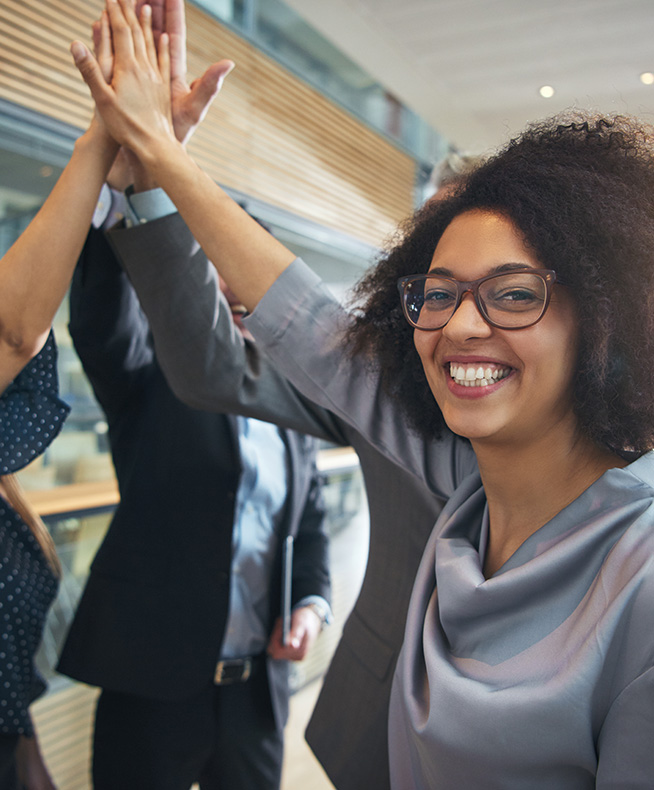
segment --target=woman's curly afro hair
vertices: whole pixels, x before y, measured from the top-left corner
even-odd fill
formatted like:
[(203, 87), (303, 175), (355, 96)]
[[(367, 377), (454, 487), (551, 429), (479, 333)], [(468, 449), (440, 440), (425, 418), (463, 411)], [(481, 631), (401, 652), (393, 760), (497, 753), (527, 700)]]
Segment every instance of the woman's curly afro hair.
[(459, 214), (474, 209), (497, 211), (510, 219), (523, 234), (524, 240), (544, 267), (554, 269), (574, 295), (580, 330), (580, 346), (575, 385), (575, 409), (581, 430), (598, 443), (620, 453), (650, 450), (654, 445), (654, 128), (626, 116), (599, 117), (586, 114), (564, 115), (536, 123), (465, 177), (447, 197), (428, 203), (402, 226), (387, 253), (356, 287), (355, 295), (361, 306), (347, 340), (351, 353), (363, 353), (380, 370), (384, 387), (398, 403), (419, 435), (429, 438), (438, 437), (445, 423), (430, 391), (413, 343), (413, 331), (402, 316), (396, 283), (400, 276), (428, 271), (435, 247), (448, 224)]

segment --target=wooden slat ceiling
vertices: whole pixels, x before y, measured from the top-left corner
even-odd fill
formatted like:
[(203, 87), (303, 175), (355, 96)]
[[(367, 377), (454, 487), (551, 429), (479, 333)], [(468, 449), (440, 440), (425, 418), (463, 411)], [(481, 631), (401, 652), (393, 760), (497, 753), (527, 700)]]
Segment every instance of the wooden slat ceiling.
[[(228, 56), (238, 64), (188, 149), (217, 182), (374, 245), (378, 245), (412, 209), (415, 168), (412, 159), (194, 6), (187, 5), (190, 76), (199, 76), (210, 63)], [(68, 51), (70, 41), (77, 38), (88, 41), (90, 24), (102, 9), (100, 0), (0, 0), (0, 97), (84, 129), (89, 120), (92, 106), (88, 91), (77, 74)]]

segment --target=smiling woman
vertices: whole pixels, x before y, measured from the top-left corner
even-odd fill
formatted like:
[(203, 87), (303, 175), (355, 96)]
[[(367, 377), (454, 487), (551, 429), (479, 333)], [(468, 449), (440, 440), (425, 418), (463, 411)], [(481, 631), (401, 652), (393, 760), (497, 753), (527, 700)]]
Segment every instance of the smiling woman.
[[(531, 266), (554, 270), (557, 283), (565, 282), (576, 309), (580, 331), (580, 348), (574, 384), (575, 410), (581, 426), (594, 440), (621, 453), (626, 450), (645, 451), (654, 445), (654, 400), (642, 394), (654, 391), (654, 368), (639, 361), (654, 358), (654, 315), (649, 302), (654, 289), (654, 269), (651, 258), (654, 247), (654, 169), (651, 130), (633, 118), (559, 117), (530, 128), (497, 156), (462, 180), (457, 191), (437, 202), (430, 202), (406, 223), (400, 243), (360, 283), (356, 292), (364, 302), (364, 311), (349, 335), (355, 352), (363, 351), (376, 360), (385, 381), (418, 432), (425, 437), (438, 436), (444, 424), (425, 381), (415, 377), (416, 356), (411, 328), (404, 320), (395, 285), (399, 277), (440, 267), (435, 251), (452, 219), (473, 209), (506, 217), (512, 224), (518, 246), (522, 247)], [(552, 295), (564, 293), (559, 285), (553, 285)]]
[[(414, 585), (402, 652), (394, 680), (389, 725), (392, 785), (396, 788), (522, 787), (567, 790), (650, 787), (654, 768), (651, 747), (654, 730), (654, 460), (653, 362), (654, 134), (634, 119), (557, 119), (529, 131), (471, 174), (445, 199), (428, 205), (407, 223), (400, 241), (357, 287), (363, 307), (352, 322), (339, 314), (319, 285), (296, 262), (282, 273), (254, 311), (249, 326), (285, 371), (310, 397), (334, 407), (383, 449), (450, 500), (433, 531)], [(346, 327), (349, 363), (333, 340)]]

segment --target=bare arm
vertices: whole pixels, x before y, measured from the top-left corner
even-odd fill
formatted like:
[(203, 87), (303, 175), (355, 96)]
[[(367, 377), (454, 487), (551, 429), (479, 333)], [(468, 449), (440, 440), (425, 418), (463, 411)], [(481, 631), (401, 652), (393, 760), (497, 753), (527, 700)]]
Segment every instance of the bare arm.
[[(71, 159), (41, 209), (20, 237), (0, 260), (0, 392), (4, 390), (30, 359), (40, 351), (49, 333), (54, 315), (64, 296), (88, 231), (100, 190), (116, 153), (117, 148), (101, 120), (96, 116), (85, 134), (77, 140)], [(98, 71), (101, 80), (108, 73), (111, 50), (109, 24), (106, 15), (98, 27), (100, 45)]]
[(16, 751), (16, 761), (19, 781), (23, 790), (57, 790), (49, 773), (41, 752), (36, 733), (31, 737), (20, 735)]
[(94, 122), (89, 129), (76, 143), (72, 157), (43, 206), (27, 228), (0, 261), (0, 392), (4, 390), (29, 360), (40, 350), (48, 335), (54, 315), (64, 296), (89, 228), (100, 190), (115, 154), (116, 147), (98, 122)]

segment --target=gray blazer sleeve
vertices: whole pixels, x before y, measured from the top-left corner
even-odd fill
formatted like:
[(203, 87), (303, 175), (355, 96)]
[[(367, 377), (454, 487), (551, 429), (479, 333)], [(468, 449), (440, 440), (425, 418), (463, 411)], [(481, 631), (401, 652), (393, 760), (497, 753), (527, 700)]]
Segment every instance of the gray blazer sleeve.
[(381, 389), (379, 373), (361, 360), (348, 356), (343, 350), (343, 336), (351, 318), (316, 275), (301, 260), (296, 259), (275, 282), (245, 323), (281, 371), (301, 392), (348, 423), (370, 443), (389, 458), (423, 480), (434, 494), (448, 499), (464, 478), (477, 472), (476, 460), (470, 444), (452, 434), (446, 434), (441, 441), (426, 441), (413, 432), (397, 407)]
[(277, 370), (253, 342), (245, 340), (233, 323), (230, 310), (220, 290), (216, 272), (178, 214), (130, 228), (109, 231), (108, 238), (134, 286), (153, 333), (157, 357), (172, 390), (185, 403), (200, 410), (240, 414), (268, 421), (342, 445), (350, 444), (345, 423), (300, 394)]

